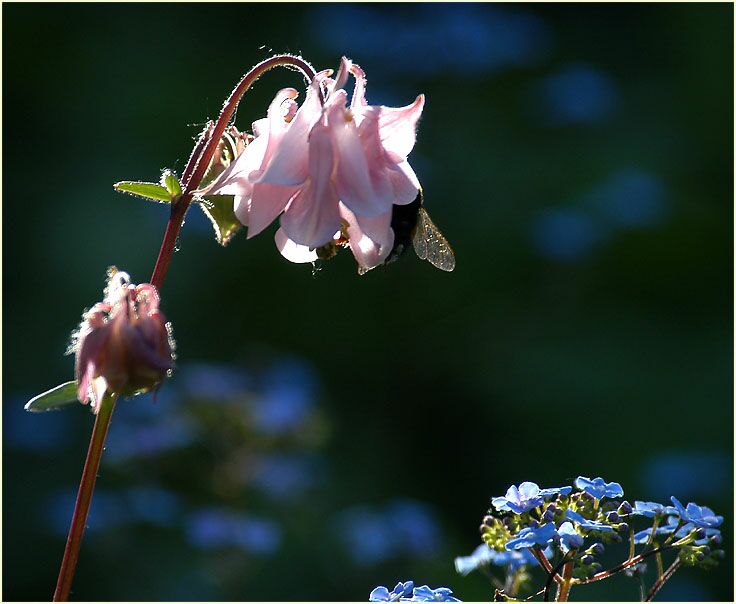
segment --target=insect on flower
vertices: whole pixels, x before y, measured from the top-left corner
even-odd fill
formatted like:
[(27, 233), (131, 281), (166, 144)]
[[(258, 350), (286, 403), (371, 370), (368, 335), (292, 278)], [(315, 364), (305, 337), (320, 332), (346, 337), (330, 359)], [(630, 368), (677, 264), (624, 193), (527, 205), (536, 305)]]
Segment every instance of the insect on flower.
[(393, 247), (383, 265), (389, 264), (399, 259), (411, 245), (419, 258), (429, 262), (438, 269), (449, 272), (455, 269), (455, 254), (449, 243), (432, 220), (424, 207), (422, 190), (419, 189), (416, 199), (408, 205), (393, 205), (391, 224), (395, 237)]

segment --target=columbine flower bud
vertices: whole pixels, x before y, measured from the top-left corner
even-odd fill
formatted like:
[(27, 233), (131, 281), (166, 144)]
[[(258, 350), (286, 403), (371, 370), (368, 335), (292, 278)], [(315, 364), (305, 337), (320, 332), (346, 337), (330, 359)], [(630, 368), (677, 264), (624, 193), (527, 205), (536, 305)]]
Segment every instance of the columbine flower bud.
[(131, 285), (129, 275), (112, 267), (109, 271), (104, 300), (85, 313), (79, 329), (73, 336), (69, 351), (76, 354), (76, 375), (79, 400), (84, 403), (91, 402), (93, 410), (97, 412), (100, 400), (107, 392), (128, 396), (150, 391), (156, 387), (173, 367), (173, 343), (170, 325), (159, 310), (159, 298), (156, 288), (151, 284)]

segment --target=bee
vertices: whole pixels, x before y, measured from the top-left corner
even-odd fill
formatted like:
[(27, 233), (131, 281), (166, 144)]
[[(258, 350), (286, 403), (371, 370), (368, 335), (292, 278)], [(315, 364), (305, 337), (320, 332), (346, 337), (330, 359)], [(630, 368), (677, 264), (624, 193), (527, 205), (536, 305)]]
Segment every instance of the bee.
[(406, 205), (393, 205), (391, 225), (395, 236), (393, 247), (383, 265), (392, 263), (405, 253), (409, 246), (413, 246), (416, 255), (421, 259), (426, 260), (438, 269), (449, 272), (455, 269), (455, 255), (449, 243), (431, 219), (423, 206), (423, 195), (420, 189), (414, 201)]

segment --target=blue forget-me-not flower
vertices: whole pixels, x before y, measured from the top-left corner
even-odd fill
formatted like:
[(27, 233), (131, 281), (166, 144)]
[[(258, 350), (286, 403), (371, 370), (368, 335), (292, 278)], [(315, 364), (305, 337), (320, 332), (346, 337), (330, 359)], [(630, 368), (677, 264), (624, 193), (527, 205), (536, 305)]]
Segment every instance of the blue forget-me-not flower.
[(616, 482), (607, 483), (603, 478), (599, 477), (592, 479), (580, 476), (574, 481), (577, 488), (586, 492), (590, 495), (599, 500), (605, 497), (612, 498), (622, 497), (624, 493), (620, 484)]

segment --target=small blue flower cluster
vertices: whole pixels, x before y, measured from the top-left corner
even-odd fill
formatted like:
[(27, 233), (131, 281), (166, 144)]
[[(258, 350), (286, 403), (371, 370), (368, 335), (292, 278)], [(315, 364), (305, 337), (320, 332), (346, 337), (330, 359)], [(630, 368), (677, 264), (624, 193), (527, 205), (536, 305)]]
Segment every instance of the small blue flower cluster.
[[(683, 561), (695, 564), (716, 559), (723, 554), (712, 549), (721, 543), (720, 531), (716, 528), (724, 520), (709, 508), (690, 503), (685, 507), (676, 498), (672, 498), (673, 506), (637, 501), (632, 507), (627, 501), (615, 501), (623, 497), (624, 491), (619, 483), (605, 481), (602, 477), (592, 478), (580, 476), (574, 481), (575, 491), (570, 486), (542, 489), (535, 483), (527, 482), (509, 488), (504, 496), (492, 498), (492, 506), (481, 527), (482, 537), (491, 554), (479, 548), (469, 557), (456, 559), (456, 569), (463, 575), (476, 568), (493, 563), (498, 555), (505, 552), (526, 552), (537, 562), (550, 557), (541, 550), (548, 547), (558, 550), (574, 563), (573, 577), (584, 578), (600, 571), (602, 566), (594, 560), (604, 549), (604, 545), (618, 542), (630, 531), (629, 523), (637, 516), (654, 519), (654, 526), (633, 535), (634, 544), (646, 544), (651, 546), (656, 536), (666, 536), (669, 547), (680, 547)], [(518, 566), (507, 565), (507, 572), (514, 572)]]
[[(543, 489), (531, 481), (509, 487), (504, 496), (492, 498), (491, 506), (480, 528), (483, 543), (469, 555), (454, 559), (456, 571), (464, 576), (479, 568), (503, 567), (506, 577), (505, 583), (497, 582), (497, 599), (515, 598), (519, 592), (529, 588), (530, 570), (542, 566), (547, 577), (545, 591), (549, 588), (553, 573), (566, 586), (563, 595), (565, 600), (570, 587), (580, 584), (607, 578), (623, 570), (630, 577), (647, 567), (642, 561), (652, 555), (675, 551), (676, 558), (670, 571), (652, 585), (652, 597), (681, 564), (710, 568), (725, 554), (720, 548), (722, 537), (719, 527), (724, 520), (707, 507), (688, 502), (686, 507), (675, 497), (671, 497), (672, 507), (653, 502), (635, 501), (633, 506), (623, 499), (624, 491), (619, 483), (580, 476), (574, 481), (574, 485)], [(370, 601), (458, 601), (446, 587), (433, 590), (426, 586), (415, 589), (412, 582), (400, 583), (391, 591), (384, 587), (377, 587), (370, 595)], [(628, 558), (605, 572), (598, 561), (608, 545), (622, 542), (625, 535), (628, 546)], [(636, 533), (630, 525), (642, 519), (650, 520), (653, 525)], [(565, 567), (565, 580), (557, 574)]]
[(425, 585), (418, 587), (414, 587), (414, 581), (408, 581), (404, 582), (399, 582), (390, 592), (386, 587), (382, 586), (376, 587), (371, 593), (369, 597), (369, 602), (394, 602), (398, 601), (411, 602), (459, 602), (462, 601), (452, 596), (452, 590), (442, 587), (433, 589)]

